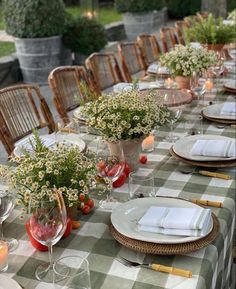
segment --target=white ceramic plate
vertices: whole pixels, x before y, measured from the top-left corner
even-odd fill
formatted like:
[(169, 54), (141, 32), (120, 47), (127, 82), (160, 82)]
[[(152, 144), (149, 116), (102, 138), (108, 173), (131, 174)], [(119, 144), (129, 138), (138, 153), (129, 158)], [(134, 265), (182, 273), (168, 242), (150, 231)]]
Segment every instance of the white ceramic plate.
[(230, 81), (224, 84), (224, 87), (234, 90), (236, 90), (236, 81), (234, 80), (235, 81)]
[[(41, 139), (45, 146), (53, 148), (55, 145), (57, 140), (59, 142), (64, 142), (70, 144), (74, 144), (78, 146), (80, 151), (84, 150), (86, 146), (85, 142), (81, 139), (79, 137), (77, 134), (69, 133), (62, 134), (58, 134), (56, 140), (54, 134), (50, 135), (44, 135), (40, 136)], [(15, 144), (15, 148), (13, 152), (15, 156), (20, 156), (22, 155), (24, 150), (26, 149), (32, 152), (32, 148), (30, 142), (29, 144), (29, 139), (34, 139), (32, 135), (29, 136), (20, 141)]]
[(234, 120), (236, 119), (236, 115), (226, 115), (220, 114), (222, 108), (224, 104), (222, 103), (220, 104), (218, 104), (210, 105), (203, 109), (203, 115), (205, 115), (207, 117), (219, 119), (230, 120)]
[(85, 117), (81, 115), (81, 111), (82, 107), (81, 106), (77, 108), (73, 113), (75, 118), (80, 119), (78, 120), (86, 121), (86, 118)]
[(232, 138), (230, 138), (218, 135), (195, 135), (191, 136), (188, 136), (180, 139), (173, 145), (173, 149), (176, 154), (183, 158), (184, 158), (195, 161), (225, 161), (233, 160), (236, 158), (232, 157), (227, 158), (221, 157), (199, 156), (191, 155), (190, 152), (194, 144), (198, 139), (211, 140), (232, 140)]
[(1, 274), (0, 275), (0, 289), (22, 289), (22, 288), (15, 280)]
[[(194, 208), (199, 206), (192, 203), (181, 199), (160, 197), (149, 198), (145, 198), (135, 199), (122, 204), (114, 208), (111, 215), (111, 221), (116, 230), (123, 235), (133, 239), (149, 242), (157, 243), (170, 244), (183, 243), (195, 241), (199, 239), (203, 238), (203, 236), (199, 237), (195, 237), (167, 235), (155, 233), (138, 231), (137, 226), (137, 222), (145, 213), (151, 206), (170, 207), (175, 207)], [(213, 224), (212, 218), (207, 231), (208, 231), (206, 235), (212, 230)]]

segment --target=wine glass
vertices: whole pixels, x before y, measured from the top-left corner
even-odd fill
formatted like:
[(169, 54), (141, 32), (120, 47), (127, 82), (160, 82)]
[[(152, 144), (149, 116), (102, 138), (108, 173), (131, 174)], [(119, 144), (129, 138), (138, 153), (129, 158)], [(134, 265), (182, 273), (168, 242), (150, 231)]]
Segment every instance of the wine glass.
[(8, 186), (2, 186), (2, 188), (0, 188), (0, 239), (6, 242), (8, 247), (8, 251), (10, 252), (14, 251), (17, 247), (18, 246), (18, 242), (16, 239), (12, 238), (5, 238), (3, 235), (3, 230), (2, 225), (4, 220), (8, 218), (14, 207), (15, 203), (15, 196), (13, 192), (8, 190), (7, 187)]
[(45, 263), (37, 267), (35, 274), (36, 278), (43, 281), (52, 283), (54, 279), (53, 269), (52, 252), (53, 245), (57, 243), (63, 235), (66, 228), (67, 218), (66, 210), (63, 198), (60, 193), (55, 193), (54, 198), (50, 200), (42, 200), (37, 203), (36, 206), (30, 208), (32, 215), (29, 221), (29, 225), (30, 231), (32, 235), (37, 241), (43, 245), (47, 246), (49, 250), (49, 263)]
[(170, 114), (170, 121), (169, 119), (170, 132), (169, 134), (164, 140), (168, 142), (172, 142), (173, 143), (179, 139), (179, 136), (174, 135), (173, 132), (173, 127), (174, 125), (180, 117), (182, 113), (182, 108), (183, 107), (179, 106), (168, 107)]
[(197, 107), (201, 107), (200, 103), (200, 99), (202, 95), (203, 97), (205, 92), (203, 84), (199, 81), (199, 76), (195, 75), (193, 75), (193, 76), (190, 80), (190, 88), (191, 90), (197, 98)]
[(125, 164), (123, 151), (121, 143), (119, 142), (113, 144), (113, 142), (109, 148), (106, 141), (99, 139), (97, 147), (98, 176), (102, 178), (107, 178), (112, 185), (110, 190), (105, 199), (104, 199), (99, 202), (99, 205), (102, 209), (110, 211), (120, 202), (112, 195), (113, 190), (113, 186), (116, 186), (116, 180), (118, 183), (120, 177), (124, 170)]

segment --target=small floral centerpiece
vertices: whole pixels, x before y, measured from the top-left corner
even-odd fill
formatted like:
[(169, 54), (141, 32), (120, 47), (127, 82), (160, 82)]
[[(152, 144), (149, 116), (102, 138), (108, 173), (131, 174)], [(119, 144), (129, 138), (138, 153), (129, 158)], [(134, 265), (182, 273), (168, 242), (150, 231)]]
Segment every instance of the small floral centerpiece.
[(82, 194), (88, 197), (90, 190), (95, 189), (97, 181), (97, 174), (96, 159), (88, 152), (81, 152), (76, 145), (61, 144), (57, 144), (57, 147), (53, 149), (49, 149), (42, 144), (39, 137), (35, 135), (36, 141), (33, 154), (25, 152), (21, 157), (13, 157), (12, 160), (17, 166), (8, 169), (7, 177), (10, 185), (16, 188), (18, 193), (19, 205), (23, 206), (23, 210), (27, 210), (29, 208), (36, 208), (41, 200), (53, 200), (55, 196), (55, 192), (61, 192), (66, 206), (71, 207), (74, 205), (78, 206), (81, 199), (80, 196)]
[(190, 89), (190, 78), (195, 74), (200, 74), (216, 63), (216, 56), (215, 52), (206, 50), (205, 48), (198, 48), (192, 47), (188, 45), (186, 46), (180, 45), (176, 45), (175, 49), (174, 49), (167, 53), (161, 56), (160, 61), (162, 65), (168, 67), (173, 75), (176, 77), (176, 81), (180, 88)]
[(109, 94), (100, 96), (97, 100), (85, 104), (81, 112), (86, 117), (88, 126), (94, 128), (99, 131), (102, 137), (108, 142), (110, 153), (119, 157), (118, 153), (115, 154), (116, 148), (112, 149), (113, 144), (120, 142), (122, 143), (123, 153), (126, 161), (134, 170), (137, 160), (141, 143), (144, 137), (149, 135), (153, 128), (158, 125), (162, 125), (169, 120), (169, 112), (167, 108), (159, 104), (157, 100), (155, 100), (154, 95), (152, 91), (148, 92), (147, 95), (141, 95), (139, 91), (134, 87), (131, 91), (123, 91), (116, 94)]
[(199, 74), (201, 73), (216, 63), (216, 57), (215, 53), (204, 48), (195, 48), (190, 46), (176, 45), (175, 49), (161, 56), (160, 61), (162, 65), (168, 67), (173, 75), (178, 76), (182, 76), (191, 77), (194, 73)]
[(85, 104), (81, 112), (82, 114), (86, 116), (88, 126), (94, 128), (100, 132), (104, 139), (111, 142), (115, 142), (119, 140), (123, 140), (139, 138), (148, 135), (155, 126), (163, 124), (168, 121), (169, 113), (167, 108), (162, 105), (158, 105), (157, 99), (156, 101), (151, 91), (145, 97), (140, 97), (140, 92), (134, 88), (130, 91), (123, 91), (116, 94), (109, 94), (100, 96), (97, 100)]

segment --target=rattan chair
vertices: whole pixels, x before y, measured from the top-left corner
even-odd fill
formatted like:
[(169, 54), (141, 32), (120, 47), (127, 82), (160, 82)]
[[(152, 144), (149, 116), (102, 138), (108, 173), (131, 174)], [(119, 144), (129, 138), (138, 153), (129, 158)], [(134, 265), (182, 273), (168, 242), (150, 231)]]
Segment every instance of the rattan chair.
[(85, 91), (84, 93), (83, 89), (85, 85), (90, 91), (94, 91), (95, 89), (91, 79), (89, 78), (85, 69), (83, 66), (62, 66), (54, 69), (49, 75), (48, 79), (49, 85), (53, 93), (53, 100), (58, 113), (63, 120), (66, 125), (70, 120), (69, 114), (68, 113), (78, 107), (82, 103), (80, 102), (86, 99)]
[(0, 137), (3, 144), (9, 156), (13, 151), (15, 142), (32, 133), (32, 129), (38, 129), (48, 127), (49, 133), (53, 132), (55, 129), (55, 124), (52, 115), (46, 102), (43, 96), (41, 95), (39, 87), (34, 85), (17, 85), (6, 88), (0, 89)]
[(187, 22), (185, 21), (176, 21), (175, 24), (177, 36), (178, 36), (179, 44), (186, 45), (185, 32), (183, 31), (189, 27), (189, 26)]
[(124, 42), (126, 43), (122, 43), (118, 44), (118, 51), (120, 58), (122, 69), (126, 78), (128, 82), (132, 82), (132, 75), (139, 74), (138, 78), (142, 78), (144, 76), (148, 65), (145, 61), (144, 57), (140, 48), (137, 42)]
[(145, 59), (145, 61), (148, 65), (154, 62), (158, 61), (161, 53), (161, 50), (158, 42), (155, 36), (156, 35), (146, 34), (140, 34), (137, 38), (137, 42), (141, 49), (143, 55)]
[(126, 81), (123, 76), (116, 58), (114, 54), (112, 53), (93, 53), (85, 60), (86, 67), (91, 74), (92, 77), (95, 84), (96, 90), (97, 93), (100, 94), (105, 90), (120, 82), (122, 82)]
[(175, 28), (171, 27), (165, 27), (160, 29), (160, 37), (162, 44), (163, 48), (163, 52), (165, 53), (169, 51), (173, 48), (174, 48), (177, 43), (178, 45), (178, 41), (175, 31), (176, 33)]

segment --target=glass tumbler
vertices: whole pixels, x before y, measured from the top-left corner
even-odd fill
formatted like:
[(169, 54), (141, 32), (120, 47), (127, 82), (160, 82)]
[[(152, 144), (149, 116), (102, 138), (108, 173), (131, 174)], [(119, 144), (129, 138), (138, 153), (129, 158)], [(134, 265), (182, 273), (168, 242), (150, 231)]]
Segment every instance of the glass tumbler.
[(133, 199), (147, 197), (154, 197), (155, 195), (154, 181), (154, 177), (153, 173), (148, 173), (148, 175), (146, 170), (139, 169), (139, 170), (133, 172), (129, 174), (129, 185), (128, 183), (129, 189), (129, 195), (130, 199)]
[(58, 259), (54, 264), (54, 274), (55, 272), (54, 281), (54, 288), (67, 289), (91, 289), (90, 277), (89, 268), (89, 264), (87, 260), (83, 257), (81, 256), (68, 256)]

